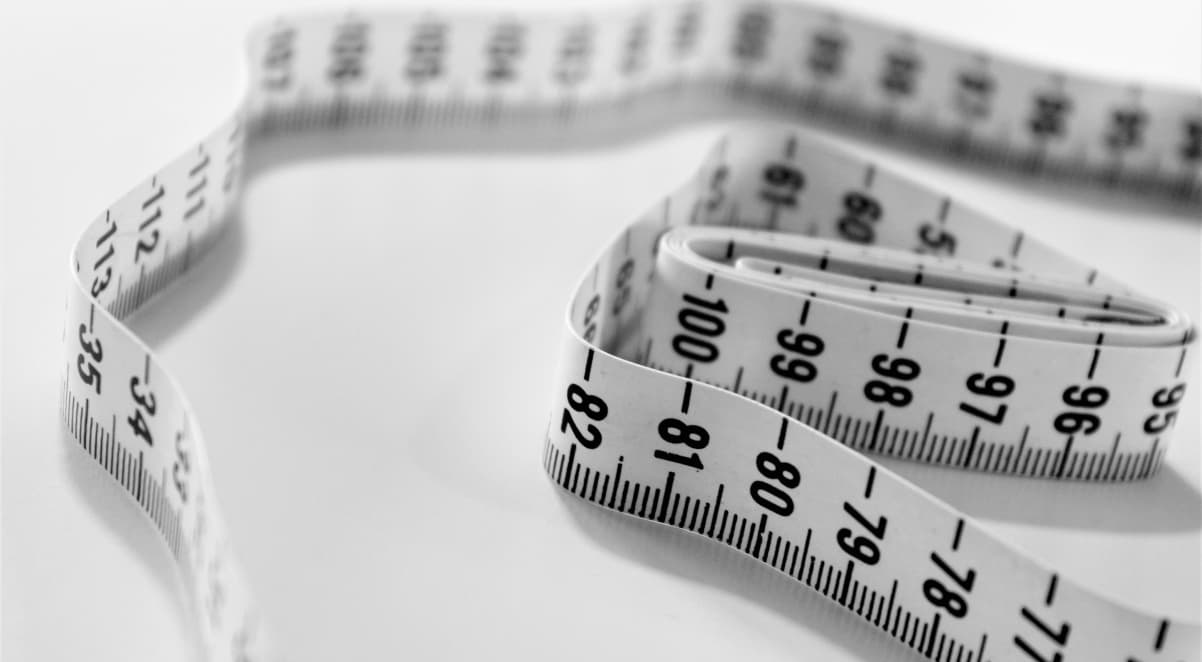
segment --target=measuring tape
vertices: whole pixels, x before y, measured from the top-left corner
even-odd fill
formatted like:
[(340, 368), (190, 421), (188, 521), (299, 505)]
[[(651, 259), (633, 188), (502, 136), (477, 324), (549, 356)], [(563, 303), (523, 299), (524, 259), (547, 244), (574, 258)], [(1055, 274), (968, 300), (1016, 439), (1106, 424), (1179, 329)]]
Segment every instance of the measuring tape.
[[(1140, 612), (1102, 598), (1004, 544), (967, 517), (873, 462), (871, 454), (1029, 477), (1105, 481), (1145, 478), (1158, 470), (1192, 375), (1197, 334), (1183, 315), (988, 217), (791, 127), (738, 131), (722, 141), (692, 178), (613, 239), (574, 290), (541, 461), (554, 484), (598, 506), (686, 530), (739, 550), (819, 592), (925, 657), (946, 662), (1199, 661), (1200, 626)], [(237, 200), (246, 148), (286, 134), (379, 125), (492, 132), (555, 124), (588, 127), (603, 110), (766, 107), (892, 138), (949, 155), (1052, 179), (1193, 204), (1202, 200), (1202, 97), (1053, 73), (823, 10), (759, 2), (694, 2), (582, 16), (329, 15), (280, 20), (252, 37), (249, 94), (229, 121), (98, 215), (73, 248), (64, 333), (62, 412), (71, 435), (129, 492), (160, 532), (189, 587), (208, 660), (266, 660), (269, 647), (231, 553), (198, 427), (180, 389), (144, 344), (120, 322), (182, 273), (218, 238)]]

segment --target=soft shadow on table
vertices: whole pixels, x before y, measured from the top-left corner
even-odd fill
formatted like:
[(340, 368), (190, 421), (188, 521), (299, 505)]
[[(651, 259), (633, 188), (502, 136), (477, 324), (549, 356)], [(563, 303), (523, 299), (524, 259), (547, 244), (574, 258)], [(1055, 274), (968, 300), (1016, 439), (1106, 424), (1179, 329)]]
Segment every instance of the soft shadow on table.
[(207, 252), (192, 262), (190, 268), (132, 315), (126, 322), (137, 335), (153, 350), (162, 344), (177, 330), (197, 316), (221, 294), (235, 279), (245, 254), (245, 236), (240, 215), (235, 213)]
[(558, 497), (582, 532), (598, 545), (611, 552), (637, 561), (660, 572), (714, 588), (760, 606), (845, 649), (851, 658), (884, 662), (906, 662), (924, 659), (847, 610), (835, 608), (831, 601), (798, 582), (784, 581), (781, 573), (725, 546), (676, 528), (614, 513), (589, 504), (555, 486), (548, 486)]
[(962, 471), (891, 459), (877, 458), (890, 469), (949, 504), (974, 517), (1053, 528), (1136, 533), (1163, 533), (1202, 530), (1202, 493), (1185, 479), (1177, 468), (1166, 464), (1156, 475), (1144, 480), (1118, 483), (1058, 481)]
[(72, 483), (80, 499), (97, 519), (118, 539), (128, 552), (129, 557), (138, 559), (158, 584), (170, 595), (175, 618), (182, 624), (179, 629), (193, 639), (188, 647), (192, 650), (201, 650), (199, 641), (190, 621), (192, 610), (184, 591), (175, 590), (181, 583), (166, 544), (138, 506), (119, 484), (109, 476), (102, 466), (84, 451), (63, 426), (60, 430), (60, 442), (64, 448), (63, 460)]

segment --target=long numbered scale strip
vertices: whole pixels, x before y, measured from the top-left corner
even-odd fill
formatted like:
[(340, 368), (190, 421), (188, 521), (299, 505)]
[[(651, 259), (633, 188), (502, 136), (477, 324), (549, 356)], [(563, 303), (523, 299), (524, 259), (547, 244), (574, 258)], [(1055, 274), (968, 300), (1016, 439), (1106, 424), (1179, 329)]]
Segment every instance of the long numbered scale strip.
[[(729, 135), (682, 187), (620, 233), (585, 273), (573, 295), (542, 460), (553, 483), (598, 506), (689, 531), (741, 551), (810, 587), (927, 658), (958, 662), (1178, 662), (1199, 660), (1199, 627), (1115, 604), (1007, 546), (964, 515), (881, 467), (862, 451), (960, 468), (1046, 478), (1113, 481), (1149, 477), (1160, 465), (1195, 362), (1193, 326), (1175, 310), (1124, 290), (1097, 271), (955, 201), (789, 128), (768, 128)], [(391, 124), (417, 138), (448, 128), (494, 134), (533, 126), (586, 135), (598, 117), (652, 109), (682, 118), (698, 107), (767, 108), (936, 148), (946, 156), (1016, 168), (1032, 175), (1196, 202), (1202, 189), (1202, 101), (1198, 96), (1057, 74), (837, 14), (793, 5), (715, 2), (657, 6), (584, 16), (331, 15), (277, 21), (252, 38), (249, 94), (229, 120), (95, 218), (74, 247), (65, 323), (62, 408), (69, 432), (132, 496), (161, 533), (193, 598), (200, 637), (209, 660), (267, 659), (269, 647), (231, 553), (197, 424), (181, 391), (148, 348), (120, 322), (181, 273), (216, 239), (236, 203), (247, 149), (275, 136)]]

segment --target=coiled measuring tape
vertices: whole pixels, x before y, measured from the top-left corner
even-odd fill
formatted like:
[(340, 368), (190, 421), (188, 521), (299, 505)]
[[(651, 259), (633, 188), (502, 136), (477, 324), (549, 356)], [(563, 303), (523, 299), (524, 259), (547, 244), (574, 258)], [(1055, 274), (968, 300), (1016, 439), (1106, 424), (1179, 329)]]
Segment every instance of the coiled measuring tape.
[[(557, 486), (602, 507), (689, 531), (741, 551), (812, 588), (929, 659), (960, 662), (1198, 661), (1200, 627), (1136, 611), (1093, 594), (1010, 548), (964, 516), (873, 462), (874, 453), (967, 469), (1055, 479), (1122, 480), (1149, 477), (1159, 466), (1191, 377), (1194, 327), (1175, 310), (1124, 289), (1097, 271), (969, 208), (790, 128), (737, 132), (722, 141), (694, 177), (616, 237), (586, 272), (573, 296), (541, 461)], [(582, 16), (329, 15), (277, 21), (254, 34), (249, 94), (231, 119), (94, 219), (74, 247), (66, 312), (62, 410), (71, 435), (129, 492), (161, 533), (191, 591), (208, 660), (266, 659), (269, 655), (222, 523), (199, 430), (180, 388), (121, 321), (182, 273), (218, 236), (237, 200), (244, 150), (260, 141), (296, 132), (392, 124), (411, 127), (471, 126), (497, 130), (552, 121), (586, 127), (597, 109), (726, 103), (773, 107), (1038, 176), (1196, 204), (1202, 197), (1202, 97), (1068, 76), (930, 41), (861, 20), (789, 4), (697, 2)]]

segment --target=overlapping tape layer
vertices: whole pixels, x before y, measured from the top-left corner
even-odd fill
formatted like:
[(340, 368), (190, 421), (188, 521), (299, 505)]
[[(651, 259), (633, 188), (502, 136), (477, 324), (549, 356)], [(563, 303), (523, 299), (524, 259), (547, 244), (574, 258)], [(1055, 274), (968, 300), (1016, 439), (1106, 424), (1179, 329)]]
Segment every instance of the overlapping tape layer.
[[(961, 662), (1016, 660), (1198, 660), (1199, 629), (1108, 602), (1014, 551), (962, 515), (872, 462), (874, 452), (966, 469), (1062, 479), (1117, 480), (1147, 477), (1159, 466), (1191, 378), (1194, 327), (1171, 308), (1124, 289), (1097, 271), (961, 204), (833, 148), (805, 131), (774, 127), (731, 134), (687, 183), (615, 238), (581, 280), (569, 307), (567, 337), (542, 455), (555, 483), (597, 505), (687, 530), (740, 550), (805, 584), (931, 659)], [(250, 90), (230, 120), (94, 219), (73, 250), (64, 335), (62, 410), (73, 437), (123, 485), (160, 531), (192, 591), (209, 660), (265, 659), (269, 654), (222, 524), (198, 426), (177, 384), (120, 321), (183, 272), (218, 236), (237, 200), (246, 149), (297, 132), (393, 124), (405, 130), (498, 133), (544, 122), (584, 132), (599, 113), (729, 107), (767, 108), (891, 137), (950, 156), (1026, 171), (1031, 175), (1195, 204), (1202, 195), (1202, 98), (1067, 76), (929, 41), (879, 25), (794, 5), (714, 2), (658, 6), (590, 16), (319, 16), (274, 22), (252, 39)]]

